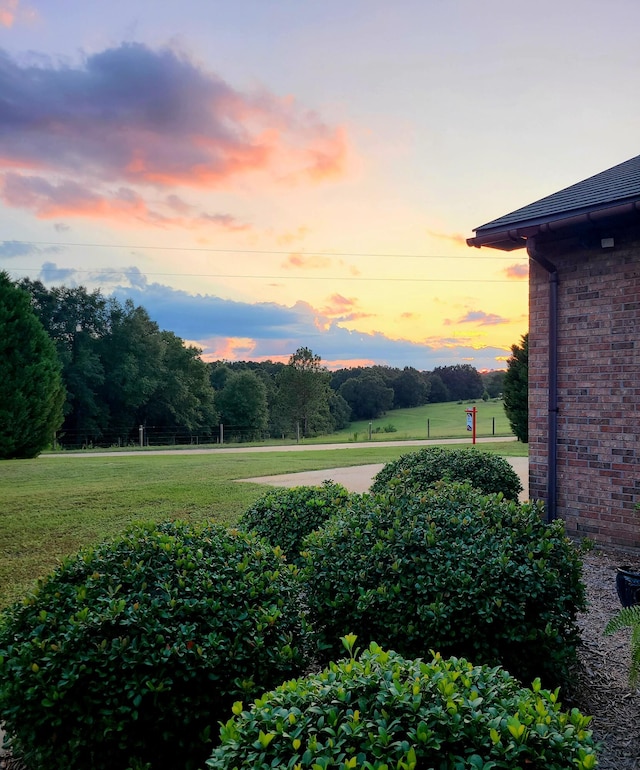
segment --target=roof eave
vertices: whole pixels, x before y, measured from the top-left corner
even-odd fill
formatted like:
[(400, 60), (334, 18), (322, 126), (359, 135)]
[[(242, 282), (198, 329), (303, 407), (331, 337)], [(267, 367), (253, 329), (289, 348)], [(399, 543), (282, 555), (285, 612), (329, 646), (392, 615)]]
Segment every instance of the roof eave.
[(477, 228), (475, 237), (467, 239), (468, 246), (478, 248), (485, 246), (506, 251), (510, 251), (525, 247), (528, 238), (544, 233), (555, 233), (569, 228), (587, 225), (601, 224), (603, 220), (615, 219), (636, 212), (640, 212), (640, 199), (633, 200), (598, 208), (562, 214), (552, 217), (510, 223), (508, 226), (485, 229)]

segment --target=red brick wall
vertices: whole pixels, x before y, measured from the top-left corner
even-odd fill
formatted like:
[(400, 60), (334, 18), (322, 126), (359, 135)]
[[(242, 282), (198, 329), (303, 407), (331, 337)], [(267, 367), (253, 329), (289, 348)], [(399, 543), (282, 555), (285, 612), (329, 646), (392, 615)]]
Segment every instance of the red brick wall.
[[(558, 267), (558, 408), (557, 513), (566, 523), (568, 534), (574, 537), (588, 536), (601, 543), (621, 547), (640, 548), (640, 474), (640, 229), (615, 231), (615, 249), (602, 250), (598, 238), (588, 248), (577, 239), (536, 244), (537, 251)], [(547, 495), (548, 333), (548, 273), (532, 261), (530, 276), (529, 415), (530, 497), (545, 500)]]

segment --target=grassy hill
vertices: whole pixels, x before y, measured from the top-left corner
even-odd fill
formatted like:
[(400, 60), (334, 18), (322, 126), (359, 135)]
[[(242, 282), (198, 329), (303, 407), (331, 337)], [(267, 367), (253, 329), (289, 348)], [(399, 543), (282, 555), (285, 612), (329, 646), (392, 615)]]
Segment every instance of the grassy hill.
[[(475, 406), (477, 410), (476, 423), (478, 437), (496, 437), (513, 436), (512, 431), (505, 413), (502, 400), (498, 399), (485, 402), (480, 399), (474, 401), (437, 403), (408, 409), (392, 410), (382, 417), (371, 421), (371, 440), (376, 441), (470, 437), (466, 429), (466, 409)], [(358, 421), (351, 423), (349, 428), (330, 435), (311, 439), (305, 439), (305, 443), (317, 443), (353, 441), (365, 441), (369, 439), (369, 421)]]

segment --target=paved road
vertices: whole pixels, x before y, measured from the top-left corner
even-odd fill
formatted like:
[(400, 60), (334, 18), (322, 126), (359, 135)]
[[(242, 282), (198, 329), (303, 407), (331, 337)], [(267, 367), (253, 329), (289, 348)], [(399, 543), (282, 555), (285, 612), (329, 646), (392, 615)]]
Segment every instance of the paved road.
[[(462, 438), (431, 440), (381, 441), (352, 442), (336, 444), (298, 444), (282, 446), (264, 446), (204, 448), (186, 447), (182, 449), (170, 449), (91, 452), (81, 453), (48, 453), (45, 457), (92, 457), (146, 455), (222, 454), (231, 454), (251, 452), (274, 452), (340, 450), (346, 451), (357, 448), (388, 447), (404, 446), (408, 448), (447, 444), (463, 444), (470, 446), (470, 438)], [(368, 464), (368, 465), (345, 467), (245, 479), (239, 481), (251, 482), (279, 486), (317, 485), (329, 479), (341, 484), (351, 491), (364, 492), (368, 490), (374, 476), (382, 468), (382, 464)], [(521, 501), (528, 499), (528, 457), (506, 457), (521, 478), (524, 489), (520, 496)], [(513, 436), (477, 438), (477, 444), (517, 440)]]
[[(449, 444), (471, 444), (470, 438), (456, 438), (452, 439), (424, 440), (372, 441), (326, 444), (305, 444), (234, 447), (201, 448), (186, 446), (182, 449), (132, 450), (107, 450), (98, 452), (90, 451), (79, 453), (47, 453), (45, 457), (89, 457), (138, 455), (142, 453), (146, 455), (181, 455), (186, 453), (203, 454), (230, 454), (252, 452), (320, 451), (325, 450), (347, 450), (358, 448), (407, 446), (407, 447)], [(515, 436), (497, 437), (478, 438), (476, 443), (490, 443), (516, 441)]]

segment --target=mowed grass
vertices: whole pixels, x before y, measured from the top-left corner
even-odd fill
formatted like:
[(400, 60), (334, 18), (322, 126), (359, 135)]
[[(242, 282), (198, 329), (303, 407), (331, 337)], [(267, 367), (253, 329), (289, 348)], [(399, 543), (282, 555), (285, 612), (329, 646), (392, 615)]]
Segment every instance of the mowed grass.
[[(185, 451), (178, 454), (95, 455), (43, 456), (34, 460), (0, 462), (0, 607), (27, 592), (37, 578), (46, 575), (65, 557), (84, 547), (119, 534), (135, 522), (180, 519), (196, 523), (208, 520), (232, 526), (245, 508), (269, 488), (265, 484), (235, 483), (237, 479), (338, 467), (387, 462), (416, 448), (406, 446), (372, 447), (295, 452), (197, 453)], [(515, 442), (482, 444), (480, 449), (506, 455), (526, 455), (528, 446)]]
[[(371, 421), (371, 441), (456, 438), (469, 436), (466, 426), (466, 409), (476, 408), (476, 436), (481, 437), (504, 437), (513, 435), (504, 409), (503, 400), (492, 400), (485, 402), (480, 399), (461, 403), (451, 402), (426, 405), (409, 409), (392, 410), (382, 417)], [(369, 440), (369, 420), (352, 422), (349, 428), (331, 435), (329, 440), (338, 442)], [(390, 426), (394, 427), (394, 432), (384, 430)], [(327, 442), (326, 436), (317, 441)], [(304, 440), (310, 444), (313, 440)]]

